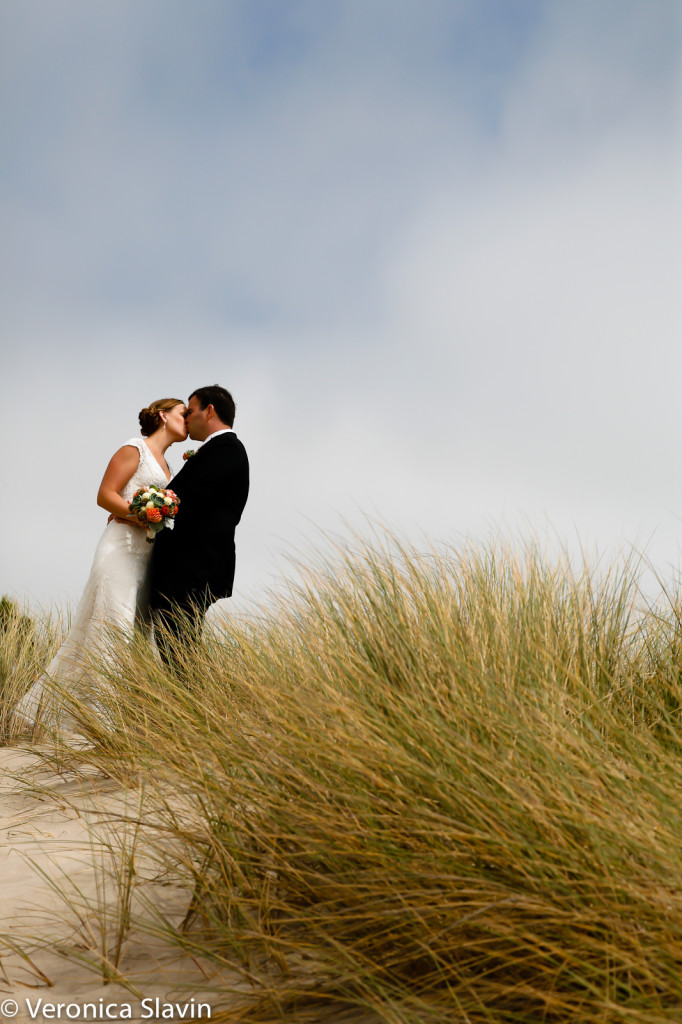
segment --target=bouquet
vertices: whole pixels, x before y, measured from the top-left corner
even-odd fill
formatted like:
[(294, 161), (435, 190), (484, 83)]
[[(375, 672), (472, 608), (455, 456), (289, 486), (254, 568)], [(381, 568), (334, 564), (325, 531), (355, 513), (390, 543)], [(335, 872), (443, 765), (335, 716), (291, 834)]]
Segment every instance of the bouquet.
[(156, 534), (166, 526), (173, 529), (175, 515), (177, 514), (180, 501), (174, 491), (150, 485), (137, 490), (129, 504), (129, 510), (139, 521), (147, 526), (147, 542), (152, 543)]

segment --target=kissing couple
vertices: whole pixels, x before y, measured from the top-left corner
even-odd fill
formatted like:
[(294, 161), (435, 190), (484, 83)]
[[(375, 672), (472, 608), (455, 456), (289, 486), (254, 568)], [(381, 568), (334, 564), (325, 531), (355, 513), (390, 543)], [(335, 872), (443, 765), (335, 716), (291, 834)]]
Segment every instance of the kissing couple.
[[(142, 436), (129, 439), (111, 458), (100, 485), (96, 503), (111, 514), (98, 544), (90, 575), (67, 637), (52, 661), (15, 707), (15, 716), (26, 725), (55, 722), (58, 716), (50, 685), (53, 680), (61, 690), (75, 684), (82, 674), (82, 653), (106, 646), (106, 629), (113, 625), (130, 632), (136, 627), (146, 629), (150, 636), (154, 624), (161, 658), (168, 664), (172, 658), (167, 637), (197, 636), (210, 603), (231, 596), (235, 569), (234, 535), (249, 493), (249, 466), (246, 451), (233, 429), (235, 405), (229, 391), (217, 385), (196, 389), (186, 402), (172, 398), (156, 400), (138, 414)], [(174, 492), (176, 514), (169, 528), (160, 529), (152, 543), (148, 542), (149, 523), (141, 521), (130, 507), (134, 495), (151, 487)], [(174, 475), (165, 456), (171, 445), (189, 437), (204, 444), (194, 453), (186, 453), (184, 466)]]

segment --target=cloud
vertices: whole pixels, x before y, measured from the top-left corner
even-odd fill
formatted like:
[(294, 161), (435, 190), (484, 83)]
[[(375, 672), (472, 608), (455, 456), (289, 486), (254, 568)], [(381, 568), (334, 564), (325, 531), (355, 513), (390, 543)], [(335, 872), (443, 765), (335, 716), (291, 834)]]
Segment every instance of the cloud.
[[(23, 276), (37, 275), (46, 301), (60, 308), (65, 300), (115, 311), (122, 305), (145, 309), (171, 300), (180, 311), (210, 310), (213, 315), (250, 323), (280, 320), (299, 326), (342, 320), (353, 324), (374, 313), (372, 286), (394, 228), (463, 151), (475, 153), (476, 88), (447, 50), (438, 29), (475, 35), (471, 4), (434, 5), (431, 16), (378, 3), (365, 11), (348, 4), (331, 5), (324, 20), (311, 4), (291, 4), (291, 17), (277, 19), (279, 35), (268, 34), (249, 6), (201, 4), (195, 13), (175, 4), (140, 6), (125, 4), (71, 5), (68, 17), (34, 25), (28, 12), (9, 20), (10, 77), (16, 102), (9, 174), (22, 184), (11, 197), (14, 261)], [(34, 243), (39, 234), (41, 256), (36, 258)]]

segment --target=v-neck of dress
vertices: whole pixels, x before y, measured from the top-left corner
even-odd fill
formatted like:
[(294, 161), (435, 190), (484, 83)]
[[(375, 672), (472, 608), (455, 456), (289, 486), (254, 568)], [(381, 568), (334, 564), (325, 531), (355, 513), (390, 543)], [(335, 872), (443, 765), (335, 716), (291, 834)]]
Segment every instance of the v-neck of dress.
[(144, 444), (148, 451), (151, 456), (157, 464), (163, 473), (164, 477), (166, 477), (166, 482), (169, 483), (172, 478), (172, 473), (169, 472), (169, 476), (166, 476), (166, 471), (154, 454), (150, 447), (144, 439), (142, 439)]

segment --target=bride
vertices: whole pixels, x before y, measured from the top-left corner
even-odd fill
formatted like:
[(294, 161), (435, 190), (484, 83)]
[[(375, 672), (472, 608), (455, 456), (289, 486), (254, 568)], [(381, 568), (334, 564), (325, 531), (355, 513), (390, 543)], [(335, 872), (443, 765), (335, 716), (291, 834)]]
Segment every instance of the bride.
[(139, 487), (153, 485), (166, 489), (172, 476), (165, 454), (170, 445), (187, 437), (185, 421), (186, 406), (180, 399), (159, 399), (140, 412), (139, 421), (143, 438), (131, 438), (114, 454), (103, 476), (97, 497), (97, 504), (112, 515), (97, 546), (91, 571), (70, 630), (62, 646), (41, 677), (26, 693), (14, 709), (19, 722), (31, 727), (40, 721), (51, 724), (57, 721), (57, 709), (49, 698), (49, 685), (53, 680), (61, 688), (75, 682), (82, 672), (81, 654), (104, 640), (107, 626), (112, 625), (128, 629), (140, 624), (149, 630), (151, 621), (148, 603), (148, 575), (152, 545), (147, 543), (145, 526), (129, 513), (129, 502)]

